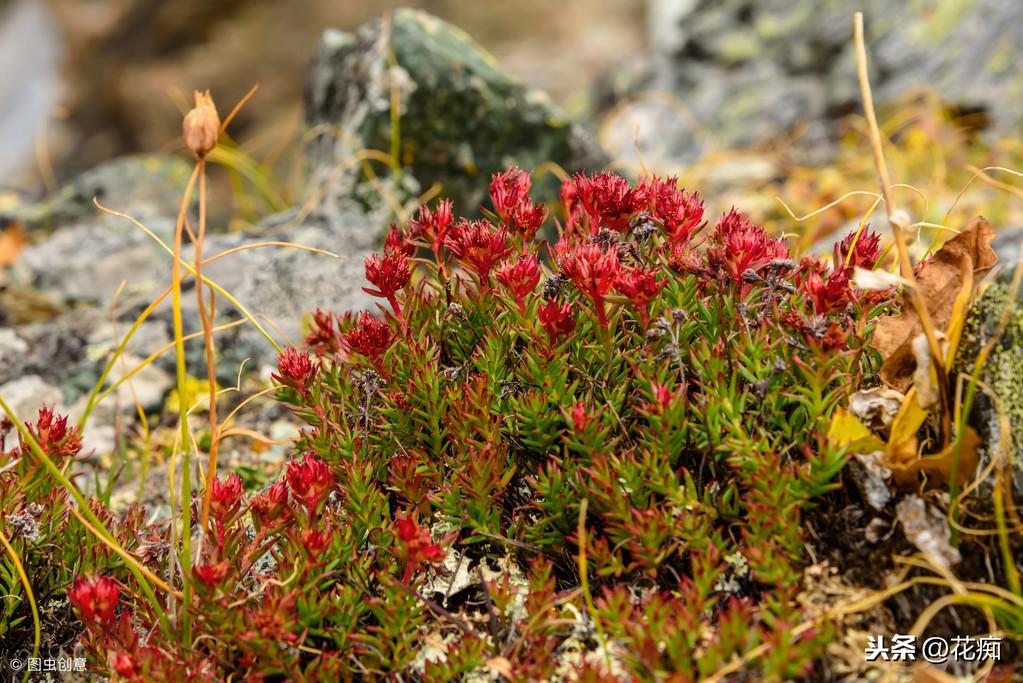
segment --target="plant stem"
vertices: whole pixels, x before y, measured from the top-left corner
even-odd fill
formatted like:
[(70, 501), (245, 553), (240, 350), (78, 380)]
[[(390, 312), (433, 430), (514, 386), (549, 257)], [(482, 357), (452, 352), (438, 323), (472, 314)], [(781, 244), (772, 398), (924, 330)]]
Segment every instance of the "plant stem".
[(178, 412), (182, 453), (182, 485), (181, 502), (182, 530), (179, 563), (183, 578), (183, 605), (181, 614), (182, 634), (182, 644), (188, 648), (191, 638), (190, 618), (191, 592), (191, 485), (190, 478), (191, 434), (188, 426), (187, 379), (181, 299), (181, 255), (183, 232), (188, 207), (196, 181), (201, 171), (201, 165), (197, 165), (193, 171), (182, 199), (175, 231), (172, 270), (172, 294), (173, 324), (176, 358), (178, 401)]
[(217, 416), (216, 395), (217, 391), (215, 350), (213, 336), (212, 324), (215, 313), (215, 299), (211, 292), (209, 311), (206, 306), (201, 272), (202, 262), (202, 253), (206, 228), (206, 192), (205, 159), (199, 159), (199, 201), (198, 238), (195, 244), (196, 291), (200, 316), (202, 325), (209, 386), (209, 426), (211, 437), (200, 528), (205, 532), (208, 522), (214, 482), (216, 477), (219, 440), (217, 425)]
[(951, 416), (948, 392), (948, 384), (943, 355), (926, 302), (916, 285), (913, 268), (902, 231), (904, 220), (898, 216), (890, 190), (891, 184), (886, 164), (869, 81), (862, 12), (856, 12), (854, 16), (854, 35), (858, 76), (869, 133), (874, 162), (887, 215), (897, 249), (902, 277), (910, 283), (908, 295), (918, 316), (928, 343), (931, 359), (935, 369), (941, 405), (941, 422), (943, 443), (948, 443), (951, 436)]

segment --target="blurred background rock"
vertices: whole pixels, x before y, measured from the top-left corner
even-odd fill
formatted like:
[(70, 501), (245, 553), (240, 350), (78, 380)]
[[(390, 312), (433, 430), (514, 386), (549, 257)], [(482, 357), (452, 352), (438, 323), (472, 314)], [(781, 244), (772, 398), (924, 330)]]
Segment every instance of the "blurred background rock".
[(420, 7), (463, 28), (490, 51), (506, 71), (528, 85), (546, 90), (560, 104), (578, 112), (596, 76), (643, 47), (645, 10), (638, 0), (519, 0), (513, 3), (436, 0), (398, 2), (361, 0), (174, 0), (0, 0), (0, 146), (0, 184), (34, 190), (122, 154), (177, 149), (181, 115), (190, 105), (192, 88), (210, 88), (222, 108), (231, 106), (257, 81), (262, 86), (257, 100), (242, 112), (231, 132), (246, 142), (246, 149), (259, 159), (281, 153), (300, 134), (302, 93), (308, 64), (324, 29), (332, 27), (348, 31), (400, 5)]

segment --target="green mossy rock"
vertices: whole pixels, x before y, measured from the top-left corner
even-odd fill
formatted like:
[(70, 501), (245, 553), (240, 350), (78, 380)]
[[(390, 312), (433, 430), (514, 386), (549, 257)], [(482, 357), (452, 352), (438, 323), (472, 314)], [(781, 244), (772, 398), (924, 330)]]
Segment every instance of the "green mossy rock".
[[(543, 92), (528, 89), (500, 69), (493, 57), (461, 30), (422, 11), (399, 9), (387, 20), (379, 19), (365, 25), (353, 35), (327, 30), (314, 58), (306, 90), (306, 123), (317, 133), (310, 146), (311, 180), (338, 182), (336, 169), (356, 157), (361, 148), (397, 154), (399, 165), (419, 182), (410, 190), (440, 184), (443, 194), (454, 199), (459, 210), (475, 213), (484, 198), (490, 175), (512, 164), (531, 170), (549, 160), (570, 171), (604, 166), (607, 156), (581, 127), (570, 122)], [(361, 164), (355, 164), (334, 192), (349, 193), (368, 176)], [(550, 174), (537, 183), (541, 200), (554, 197), (557, 183)], [(385, 163), (370, 161), (374, 175), (389, 173)]]
[[(953, 371), (957, 375), (970, 373), (978, 353), (996, 332), (1006, 306), (1010, 307), (1008, 325), (983, 368), (979, 378), (997, 397), (1011, 428), (1009, 443), (1009, 453), (1012, 469), (1014, 496), (1017, 501), (1023, 499), (1023, 296), (1018, 296), (1014, 302), (1010, 300), (1011, 269), (1007, 269), (979, 298), (969, 314)], [(970, 420), (984, 441), (979, 466), (982, 470), (990, 461), (991, 455), (1002, 434), (999, 415), (992, 398), (978, 386)], [(980, 496), (989, 495), (990, 489), (987, 485), (978, 489)]]

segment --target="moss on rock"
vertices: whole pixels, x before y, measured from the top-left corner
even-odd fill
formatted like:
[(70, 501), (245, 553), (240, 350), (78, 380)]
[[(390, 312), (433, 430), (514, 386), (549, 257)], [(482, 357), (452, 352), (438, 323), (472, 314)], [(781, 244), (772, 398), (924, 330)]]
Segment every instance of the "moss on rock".
[[(1017, 497), (1023, 496), (1023, 296), (1010, 301), (1010, 280), (1011, 273), (1007, 271), (979, 297), (969, 314), (953, 369), (954, 374), (967, 381), (980, 350), (995, 334), (1006, 307), (1010, 307), (1008, 322), (1003, 335), (995, 346), (978, 377), (997, 398), (1011, 428), (1009, 439), (1009, 457), (1012, 465), (1014, 490)], [(993, 401), (983, 387), (978, 386), (970, 420), (984, 440), (979, 467), (984, 468), (1001, 436), (1000, 418)]]

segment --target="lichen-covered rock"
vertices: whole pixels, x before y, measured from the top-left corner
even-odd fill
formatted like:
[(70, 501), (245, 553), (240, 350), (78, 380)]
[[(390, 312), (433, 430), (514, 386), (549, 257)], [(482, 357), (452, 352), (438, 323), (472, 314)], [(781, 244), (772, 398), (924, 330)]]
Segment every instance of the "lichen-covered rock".
[[(1002, 336), (994, 346), (978, 378), (998, 397), (1002, 415), (996, 408), (994, 402), (984, 389), (978, 385), (970, 420), (984, 441), (978, 468), (986, 467), (1000, 439), (1005, 437), (1011, 465), (1015, 499), (1020, 500), (1023, 495), (1023, 296), (1018, 296), (1014, 302), (1010, 298), (1011, 271), (1006, 271), (978, 299), (969, 314), (953, 370), (954, 374), (970, 374), (979, 351), (996, 333), (1003, 315), (1008, 306), (1008, 322)], [(1001, 423), (1002, 416), (1009, 422), (1010, 434), (1004, 435)]]
[[(490, 175), (512, 163), (532, 170), (545, 161), (553, 161), (570, 171), (600, 167), (607, 158), (584, 130), (568, 121), (544, 93), (527, 89), (499, 68), (492, 57), (460, 29), (421, 11), (400, 8), (388, 21), (381, 19), (366, 24), (353, 35), (332, 30), (325, 33), (312, 65), (306, 91), (306, 122), (317, 134), (310, 146), (314, 183), (333, 181), (337, 190), (346, 195), (367, 176), (357, 154), (364, 149), (397, 154), (397, 163), (416, 178), (423, 189), (438, 182), (462, 210), (475, 211), (481, 203)], [(378, 159), (367, 162), (375, 175), (386, 174), (389, 168)], [(550, 195), (555, 183), (538, 183), (541, 193)]]
[(907, 3), (867, 0), (854, 4), (839, 0), (650, 0), (650, 32), (655, 51), (641, 62), (610, 77), (600, 96), (606, 107), (646, 90), (665, 91), (676, 97), (686, 115), (657, 98), (643, 98), (623, 109), (606, 142), (611, 150), (631, 153), (639, 124), (639, 150), (649, 163), (692, 160), (709, 145), (738, 146), (775, 141), (801, 121), (808, 124), (803, 152), (826, 153), (835, 118), (860, 109), (852, 36), (852, 11), (863, 10), (875, 99), (882, 104), (915, 88), (934, 89), (947, 101), (970, 111), (978, 109), (1009, 131), (1023, 119), (1018, 103), (1023, 95), (1023, 54), (1015, 48), (1023, 38), (1023, 4), (1001, 0), (941, 0)]

